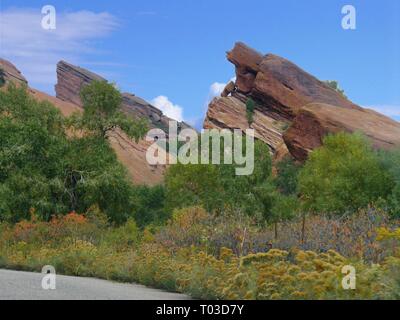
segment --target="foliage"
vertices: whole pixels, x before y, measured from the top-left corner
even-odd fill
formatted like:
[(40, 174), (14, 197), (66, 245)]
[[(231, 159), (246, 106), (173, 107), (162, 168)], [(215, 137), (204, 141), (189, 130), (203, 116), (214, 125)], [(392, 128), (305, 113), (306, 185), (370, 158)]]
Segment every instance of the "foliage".
[(85, 212), (92, 206), (97, 204), (103, 212), (107, 214), (112, 221), (120, 223), (126, 220), (133, 212), (132, 187), (125, 168), (119, 163), (115, 154), (107, 142), (99, 137), (90, 135), (79, 137), (68, 137), (65, 133), (65, 126), (64, 119), (59, 111), (48, 102), (40, 102), (29, 96), (24, 86), (18, 88), (11, 84), (6, 91), (0, 91), (0, 133), (1, 137), (0, 146), (0, 219), (15, 222), (28, 218), (30, 209), (35, 208), (38, 215), (48, 221), (53, 214), (66, 213), (73, 211)]
[(134, 214), (134, 218), (140, 228), (143, 228), (150, 225), (162, 225), (170, 217), (165, 209), (165, 187), (161, 185), (151, 187), (147, 186), (140, 186), (134, 187), (133, 192)]
[[(264, 250), (242, 251), (244, 240), (255, 231), (245, 228), (237, 239), (238, 248), (230, 248), (223, 246), (210, 250), (210, 244), (201, 239), (201, 235), (205, 234), (212, 238), (220, 230), (219, 225), (212, 225), (205, 222), (211, 217), (199, 207), (176, 211), (168, 224), (175, 245), (171, 247), (171, 242), (162, 242), (157, 234), (155, 240), (144, 240), (134, 222), (130, 220), (124, 225), (115, 229), (104, 223), (104, 217), (96, 210), (85, 215), (80, 215), (73, 212), (64, 216), (58, 216), (47, 222), (38, 220), (33, 212), (31, 221), (22, 221), (16, 225), (0, 224), (0, 266), (18, 269), (40, 271), (43, 265), (54, 265), (57, 273), (82, 276), (90, 276), (121, 281), (135, 282), (189, 294), (195, 298), (216, 299), (399, 299), (400, 261), (397, 250), (389, 256), (383, 257), (379, 264), (369, 264), (359, 257), (348, 258), (331, 249), (312, 251), (294, 247), (286, 250), (267, 246)], [(382, 227), (375, 229), (378, 236), (373, 242), (378, 247), (389, 241), (389, 247), (393, 247), (392, 241), (399, 241), (397, 228)], [(357, 273), (357, 290), (344, 290), (341, 285), (343, 277), (342, 268), (346, 265), (355, 266)], [(349, 240), (348, 245), (357, 245)], [(208, 226), (208, 232), (201, 230)]]
[(217, 210), (221, 207), (223, 200), (223, 191), (221, 183), (218, 178), (218, 168), (213, 165), (197, 165), (191, 164), (185, 165), (177, 163), (179, 164), (170, 166), (165, 176), (166, 196), (166, 207), (167, 211), (171, 212), (176, 208), (180, 208), (197, 205), (202, 206), (209, 211)]
[(378, 155), (381, 162), (384, 168), (388, 171), (395, 181), (395, 185), (393, 189), (391, 194), (389, 195), (388, 199), (381, 204), (384, 208), (390, 212), (392, 216), (396, 218), (400, 218), (400, 150), (393, 150), (391, 151), (380, 151)]
[(254, 147), (254, 170), (252, 174), (247, 176), (237, 176), (235, 169), (237, 164), (205, 165), (196, 165), (192, 164), (186, 165), (180, 164), (172, 165), (168, 170), (165, 178), (166, 194), (166, 208), (170, 213), (176, 208), (182, 208), (190, 206), (201, 206), (209, 212), (220, 212), (225, 208), (235, 208), (248, 214), (256, 216), (261, 219), (269, 216), (273, 201), (274, 189), (271, 179), (272, 163), (268, 146), (257, 140)]
[(65, 163), (64, 176), (64, 199), (67, 199), (69, 205), (68, 210), (72, 210), (83, 212), (89, 209), (92, 205), (97, 204), (102, 211), (106, 213), (111, 220), (117, 223), (123, 222), (132, 214), (134, 207), (132, 196), (133, 194), (133, 187), (125, 169), (118, 161), (116, 155), (108, 144), (100, 138), (90, 136), (77, 139), (70, 140), (70, 149)]
[(5, 83), (5, 73), (3, 69), (1, 67), (0, 70), (0, 87), (2, 87)]
[(46, 102), (38, 102), (28, 95), (24, 86), (18, 88), (11, 84), (6, 90), (0, 92), (0, 132), (1, 138), (0, 145), (0, 218), (15, 221), (27, 216), (31, 207), (37, 207), (44, 216), (49, 216), (55, 206), (59, 209), (57, 201), (53, 201), (53, 196), (61, 182), (60, 176), (62, 165), (62, 160), (66, 153), (68, 143), (64, 131), (62, 116), (58, 110)]
[(254, 122), (254, 117), (255, 103), (253, 99), (251, 98), (249, 98), (246, 102), (246, 115), (249, 126), (250, 125)]
[[(278, 236), (276, 234), (275, 225), (262, 226), (252, 217), (237, 211), (225, 211), (219, 215), (203, 215), (201, 209), (191, 208), (179, 210), (182, 215), (185, 211), (189, 218), (196, 213), (198, 218), (187, 225), (171, 222), (157, 232), (154, 239), (160, 244), (173, 250), (182, 247), (194, 246), (209, 253), (214, 254), (224, 247), (231, 249), (238, 255), (243, 255), (265, 251), (269, 248), (275, 248), (285, 250), (296, 248), (318, 252), (325, 252), (329, 250), (334, 250), (347, 257), (358, 257), (370, 262), (380, 262), (392, 252), (391, 246), (379, 246), (376, 241), (378, 228), (394, 228), (399, 224), (389, 219), (388, 215), (378, 209), (372, 208), (366, 209), (347, 217), (311, 216), (305, 226), (305, 238), (302, 242), (302, 220), (297, 218), (289, 220), (282, 219), (279, 224)], [(291, 216), (296, 200), (292, 198), (286, 203), (276, 205), (282, 218), (286, 212)]]
[[(123, 131), (133, 138), (140, 138), (144, 126), (125, 117), (120, 110), (121, 96), (113, 86), (104, 82), (94, 82), (82, 90), (82, 100), (85, 106), (84, 113), (67, 120), (50, 104), (33, 100), (24, 87), (16, 88), (13, 84), (0, 94), (0, 267), (40, 271), (43, 265), (54, 265), (58, 273), (142, 283), (189, 294), (197, 298), (224, 299), (398, 299), (400, 290), (399, 222), (400, 194), (400, 155), (398, 151), (376, 153), (362, 135), (342, 133), (327, 136), (322, 147), (313, 152), (303, 168), (287, 158), (276, 166), (276, 175), (272, 176), (272, 162), (268, 146), (260, 141), (255, 142), (254, 173), (248, 176), (236, 176), (236, 164), (218, 165), (171, 165), (167, 171), (164, 186), (133, 186), (124, 167), (120, 164), (108, 141)], [(357, 269), (357, 290), (343, 290), (341, 267), (350, 264)], [(66, 127), (85, 130), (79, 135), (66, 135)], [(298, 216), (298, 212), (313, 212), (307, 223)]]
[(119, 91), (113, 85), (103, 81), (95, 81), (83, 87), (81, 91), (81, 98), (84, 109), (84, 113), (77, 112), (72, 115), (69, 121), (70, 126), (80, 130), (84, 129), (86, 133), (91, 133), (95, 136), (105, 139), (119, 136), (119, 131), (123, 131), (129, 137), (137, 141), (144, 136), (147, 131), (147, 124), (142, 120), (134, 120), (124, 114), (121, 110), (122, 97)]
[(280, 192), (285, 195), (293, 195), (297, 193), (298, 181), (298, 177), (300, 169), (300, 165), (295, 163), (291, 157), (286, 157), (276, 165), (277, 173), (274, 182)]
[(339, 83), (337, 81), (333, 80), (327, 80), (323, 82), (327, 85), (327, 86), (331, 88), (342, 95), (343, 97), (347, 98), (347, 97), (344, 90), (340, 88)]
[(323, 146), (312, 153), (299, 175), (299, 189), (306, 211), (343, 214), (364, 207), (380, 198), (386, 199), (392, 190), (394, 184), (393, 179), (380, 163), (376, 154), (364, 137), (359, 134), (339, 133), (335, 135), (329, 135), (325, 137)]

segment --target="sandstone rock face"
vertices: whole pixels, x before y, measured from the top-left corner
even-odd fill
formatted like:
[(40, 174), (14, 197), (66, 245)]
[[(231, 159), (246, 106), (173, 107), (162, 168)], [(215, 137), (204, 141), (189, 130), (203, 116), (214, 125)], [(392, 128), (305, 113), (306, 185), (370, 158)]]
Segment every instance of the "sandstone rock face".
[[(227, 59), (235, 65), (237, 79), (233, 89), (229, 84), (220, 98), (216, 98), (210, 103), (204, 124), (204, 128), (237, 128), (244, 129), (250, 127), (255, 129), (255, 136), (269, 145), (276, 159), (280, 159), (289, 153), (297, 160), (304, 162), (310, 152), (321, 145), (323, 138), (326, 134), (341, 131), (351, 132), (360, 131), (370, 138), (374, 145), (379, 148), (387, 148), (400, 146), (400, 123), (373, 111), (364, 109), (350, 101), (343, 95), (289, 61), (273, 54), (263, 55), (241, 43), (237, 43), (232, 50), (227, 53)], [(246, 116), (246, 101), (251, 98), (256, 102), (254, 117), (254, 121), (249, 127)]]
[[(172, 119), (164, 115), (163, 112), (141, 98), (129, 93), (123, 93), (122, 96), (123, 97), (122, 108), (124, 112), (134, 117), (142, 118), (148, 120), (150, 128), (158, 128), (164, 130), (164, 132), (168, 133), (169, 123)], [(178, 129), (190, 128), (190, 126), (184, 122), (177, 122)]]
[[(166, 167), (161, 165), (157, 166), (148, 165), (146, 158), (146, 152), (151, 143), (142, 139), (137, 144), (121, 132), (111, 139), (111, 143), (120, 161), (125, 165), (133, 179), (133, 183), (152, 185), (158, 184), (162, 182)], [(57, 83), (55, 87), (57, 99), (64, 104), (63, 110), (66, 102), (78, 106), (82, 111), (82, 104), (80, 98), (80, 91), (83, 86), (94, 81), (106, 81), (104, 78), (94, 73), (82, 68), (68, 63), (64, 61), (60, 61), (57, 65)], [(130, 93), (122, 93), (122, 109), (126, 114), (135, 118), (141, 118), (148, 121), (149, 128), (158, 128), (163, 130), (168, 134), (169, 122), (173, 120), (168, 118), (159, 110), (143, 99)], [(178, 125), (178, 130), (191, 127), (185, 123), (181, 121)]]
[(256, 76), (259, 70), (259, 67), (262, 61), (263, 56), (261, 54), (242, 43), (237, 43), (231, 51), (227, 53), (227, 59), (231, 62), (236, 66), (236, 84), (238, 91), (244, 93), (248, 93), (252, 90)]
[[(61, 60), (57, 65), (57, 84), (55, 85), (56, 97), (64, 101), (70, 102), (81, 107), (82, 105), (80, 98), (80, 92), (83, 86), (95, 81), (105, 81), (107, 80), (98, 75), (81, 67), (76, 66)], [(127, 114), (137, 118), (142, 118), (148, 120), (150, 128), (159, 128), (165, 131), (168, 129), (168, 124), (172, 119), (167, 117), (159, 110), (141, 98), (129, 93), (123, 93), (122, 96), (123, 100), (122, 104), (122, 108)], [(177, 124), (179, 128), (189, 128), (189, 125), (183, 122)]]
[(395, 121), (372, 110), (366, 109), (344, 108), (340, 109), (332, 105), (316, 103), (312, 103), (301, 108), (292, 125), (284, 135), (284, 139), (288, 148), (293, 156), (297, 159), (302, 161), (306, 160), (309, 153), (314, 149), (322, 145), (322, 141), (324, 136), (329, 133), (336, 133), (341, 131), (350, 132), (361, 132), (370, 139), (373, 145), (377, 148), (387, 149), (400, 146), (400, 123)]
[(307, 104), (315, 102), (329, 104), (339, 108), (361, 109), (342, 95), (286, 59), (268, 53), (263, 59), (252, 90), (252, 95), (263, 103), (266, 108), (280, 116), (290, 120), (294, 118), (299, 110), (301, 108)]
[(75, 104), (81, 106), (81, 102), (80, 98), (79, 93), (83, 85), (88, 84), (94, 80), (99, 81), (105, 81), (105, 79), (98, 75), (82, 68), (75, 66), (64, 61), (60, 61), (57, 65), (57, 84), (55, 85), (56, 97), (62, 100), (70, 102)]
[(281, 128), (282, 122), (277, 121), (265, 114), (257, 110), (254, 113), (254, 122), (250, 126), (245, 115), (246, 113), (246, 104), (235, 96), (228, 96), (230, 97), (215, 98), (210, 104), (204, 124), (204, 129), (240, 129), (244, 131), (249, 128), (255, 129), (255, 137), (267, 143), (273, 151), (280, 145), (283, 143), (282, 132)]
[[(68, 116), (75, 112), (82, 112), (81, 102), (79, 98), (79, 92), (82, 85), (89, 83), (94, 80), (104, 80), (103, 78), (87, 70), (74, 66), (62, 61), (58, 64), (57, 69), (58, 82), (56, 86), (57, 97), (52, 96), (38, 90), (28, 87), (28, 91), (31, 96), (40, 101), (48, 101), (61, 111), (64, 116)], [(120, 161), (127, 169), (135, 184), (155, 185), (162, 183), (166, 167), (161, 165), (155, 166), (148, 164), (146, 157), (146, 153), (148, 148), (152, 142), (142, 140), (137, 143), (131, 140), (120, 131), (119, 134), (111, 138), (110, 142)], [(123, 93), (124, 109), (128, 112), (145, 118), (149, 117), (149, 122), (157, 124), (166, 120), (161, 111), (157, 109), (138, 97)], [(8, 61), (0, 58), (0, 69), (2, 69), (6, 83), (13, 82), (17, 84), (23, 83), (27, 83), (26, 79), (16, 67)], [(182, 122), (181, 127), (188, 126)]]
[(233, 92), (234, 92), (236, 87), (234, 82), (232, 81), (230, 81), (225, 87), (221, 95), (222, 97), (226, 97), (232, 93)]
[(2, 72), (2, 76), (4, 80), (6, 83), (11, 82), (12, 82), (16, 84), (20, 84), (22, 83), (27, 84), (27, 80), (25, 78), (17, 68), (10, 62), (4, 59), (0, 58), (0, 71)]

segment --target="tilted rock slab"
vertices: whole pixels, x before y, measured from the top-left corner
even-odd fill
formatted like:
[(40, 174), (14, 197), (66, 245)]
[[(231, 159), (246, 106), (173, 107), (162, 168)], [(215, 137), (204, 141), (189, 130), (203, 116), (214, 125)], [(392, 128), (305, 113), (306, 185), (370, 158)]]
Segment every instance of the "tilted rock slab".
[[(236, 79), (234, 86), (230, 84), (225, 88), (221, 98), (216, 98), (210, 103), (204, 123), (204, 128), (227, 128), (232, 129), (239, 128), (244, 129), (250, 127), (256, 130), (255, 136), (269, 145), (276, 157), (281, 158), (289, 151), (293, 158), (300, 161), (305, 161), (310, 152), (321, 145), (324, 135), (341, 131), (352, 132), (359, 131), (368, 136), (376, 148), (387, 148), (400, 147), (400, 123), (376, 112), (360, 107), (326, 84), (288, 60), (273, 54), (263, 55), (255, 50), (239, 42), (227, 54), (227, 59), (235, 65)], [(250, 126), (247, 122), (246, 109), (246, 101), (251, 98), (256, 102), (254, 117), (254, 121)]]
[[(95, 81), (107, 81), (103, 77), (83, 68), (76, 66), (64, 61), (60, 61), (57, 65), (57, 84), (55, 85), (56, 97), (64, 101), (68, 101), (77, 105), (82, 106), (82, 103), (80, 97), (80, 92), (83, 86)], [(165, 132), (168, 128), (169, 121), (173, 120), (163, 115), (162, 111), (153, 106), (145, 100), (130, 93), (122, 93), (122, 108), (124, 112), (134, 117), (146, 119), (151, 128), (162, 128)], [(189, 128), (189, 125), (183, 122), (178, 123), (178, 127), (183, 128)]]
[[(89, 83), (94, 80), (104, 80), (103, 78), (89, 71), (69, 64), (65, 62), (60, 62), (58, 72), (58, 82), (56, 86), (57, 93), (57, 97), (52, 96), (38, 90), (28, 87), (28, 91), (31, 96), (40, 101), (48, 101), (61, 111), (64, 116), (69, 116), (75, 112), (82, 112), (81, 102), (79, 96), (79, 92), (82, 85)], [(156, 166), (149, 165), (146, 159), (146, 152), (151, 143), (143, 139), (137, 143), (128, 138), (123, 132), (118, 132), (118, 134), (110, 138), (110, 142), (120, 161), (127, 169), (135, 184), (155, 185), (162, 183), (166, 167), (162, 165)], [(151, 106), (152, 113), (148, 113), (146, 110), (150, 109), (148, 103), (137, 97), (125, 96), (129, 94), (123, 94), (124, 103), (126, 110), (130, 110), (129, 104), (134, 101), (132, 108), (137, 110), (137, 114), (140, 114), (143, 118), (152, 114), (162, 115), (161, 111)], [(27, 81), (18, 69), (10, 62), (0, 58), (0, 67), (4, 72), (4, 76), (6, 83), (27, 84)], [(149, 119), (149, 122), (156, 122), (161, 121), (155, 115), (154, 119)], [(143, 106), (143, 110), (139, 110)]]
[(20, 71), (10, 62), (4, 59), (0, 58), (0, 70), (2, 70), (3, 77), (5, 81), (5, 83), (9, 83), (12, 82), (15, 84), (25, 84), (29, 83), (27, 81)]
[(312, 150), (322, 145), (322, 141), (324, 136), (330, 133), (337, 133), (342, 131), (349, 132), (361, 132), (370, 139), (374, 147), (382, 149), (388, 149), (400, 147), (400, 123), (372, 110), (360, 108), (361, 109), (340, 108), (327, 104), (313, 103), (301, 108), (288, 131), (284, 135), (284, 139), (287, 146), (292, 155), (297, 159), (301, 161), (305, 161)]

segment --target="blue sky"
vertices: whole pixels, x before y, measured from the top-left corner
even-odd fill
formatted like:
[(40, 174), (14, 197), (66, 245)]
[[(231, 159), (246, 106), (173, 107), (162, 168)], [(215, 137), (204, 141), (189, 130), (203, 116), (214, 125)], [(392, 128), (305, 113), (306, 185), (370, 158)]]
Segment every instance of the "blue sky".
[[(363, 106), (372, 107), (400, 120), (400, 0), (303, 0), (250, 0), (246, 1), (224, 0), (166, 0), (126, 1), (120, 0), (74, 1), (58, 0), (36, 1), (0, 0), (0, 22), (1, 56), (12, 61), (26, 76), (32, 86), (50, 93), (54, 93), (55, 65), (58, 60), (63, 59), (94, 71), (117, 83), (121, 89), (135, 94), (153, 102), (165, 111), (199, 126), (205, 111), (207, 102), (234, 74), (234, 67), (225, 59), (225, 52), (233, 47), (235, 41), (242, 41), (264, 53), (274, 53), (287, 58), (321, 79), (337, 79), (352, 100)], [(49, 3), (57, 9), (57, 29), (49, 31), (40, 28), (41, 8)], [(342, 6), (352, 4), (357, 10), (357, 30), (345, 30), (341, 28)]]

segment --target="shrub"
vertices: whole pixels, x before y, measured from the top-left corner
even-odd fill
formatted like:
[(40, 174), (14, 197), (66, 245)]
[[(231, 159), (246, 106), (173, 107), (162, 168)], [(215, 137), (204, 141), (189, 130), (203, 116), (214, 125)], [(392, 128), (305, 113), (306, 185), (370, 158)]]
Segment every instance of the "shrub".
[(83, 87), (80, 94), (84, 109), (84, 113), (76, 112), (70, 117), (68, 123), (70, 127), (77, 129), (83, 129), (87, 134), (91, 134), (98, 138), (105, 139), (114, 138), (119, 136), (118, 130), (122, 130), (127, 136), (137, 141), (144, 136), (147, 131), (147, 126), (144, 120), (130, 118), (122, 112), (121, 108), (122, 98), (121, 94), (114, 85), (104, 81), (95, 81)]
[(312, 153), (299, 175), (299, 191), (304, 202), (306, 211), (343, 214), (349, 211), (355, 211), (381, 198), (387, 199), (393, 188), (394, 182), (390, 175), (379, 162), (376, 154), (364, 137), (359, 134), (339, 133), (335, 135), (329, 135), (325, 137), (323, 146)]
[(2, 87), (5, 83), (5, 73), (3, 69), (1, 67), (0, 70), (0, 87)]
[(297, 193), (298, 183), (298, 177), (300, 169), (300, 165), (295, 163), (291, 157), (286, 157), (276, 165), (277, 173), (276, 177), (275, 177), (274, 181), (279, 191), (285, 195), (292, 195)]
[[(379, 246), (372, 233), (378, 234), (378, 239), (383, 248), (393, 248), (393, 241), (398, 241), (398, 229), (386, 224), (376, 212), (362, 213), (357, 217), (349, 217), (347, 221), (317, 217), (313, 217), (308, 232), (314, 250), (296, 247), (296, 242), (289, 243), (290, 249), (277, 248), (284, 243), (274, 242), (267, 245), (269, 231), (256, 226), (248, 215), (236, 215), (236, 219), (218, 216), (211, 216), (198, 207), (175, 211), (167, 227), (155, 231), (155, 238), (140, 242), (140, 232), (132, 220), (125, 225), (115, 228), (95, 229), (102, 217), (91, 213), (86, 216), (73, 213), (55, 218), (50, 222), (43, 222), (36, 219), (32, 212), (32, 220), (22, 222), (15, 226), (0, 224), (0, 265), (9, 268), (40, 271), (43, 265), (54, 265), (58, 273), (85, 276), (92, 276), (130, 282), (134, 281), (168, 290), (188, 293), (196, 298), (219, 299), (398, 299), (400, 262), (397, 249), (379, 260), (379, 264), (368, 264), (362, 255), (355, 254), (359, 243), (372, 248)], [(357, 290), (343, 290), (341, 283), (343, 277), (342, 268), (345, 264), (355, 266), (357, 273)], [(355, 247), (350, 259), (332, 249), (336, 246), (342, 249), (344, 244)], [(294, 225), (282, 234), (282, 238), (295, 237), (296, 223), (290, 222)], [(91, 228), (102, 231), (93, 233), (94, 237), (87, 237)], [(264, 243), (263, 247), (255, 247), (257, 243)], [(225, 243), (232, 247), (224, 247)]]
[(340, 87), (338, 82), (334, 80), (327, 80), (323, 82), (327, 85), (327, 86), (331, 88), (342, 95), (345, 98), (347, 98), (346, 94), (345, 96), (345, 91), (342, 89)]
[(387, 200), (382, 202), (381, 206), (390, 212), (391, 216), (395, 218), (400, 218), (400, 150), (395, 150), (391, 151), (379, 151), (379, 157), (380, 161), (383, 166), (390, 174), (393, 178), (395, 182), (395, 186), (392, 191)]
[(166, 222), (166, 220), (170, 217), (169, 213), (165, 209), (165, 187), (161, 185), (158, 185), (153, 187), (145, 186), (140, 186), (134, 187), (133, 192), (134, 214), (134, 219), (140, 228), (143, 228), (149, 225), (160, 225)]
[[(57, 109), (49, 103), (37, 101), (28, 94), (26, 87), (10, 85), (5, 91), (0, 91), (0, 127), (0, 217), (0, 221), (17, 222), (29, 218), (29, 212), (33, 207), (41, 218), (48, 221), (54, 214), (66, 214), (72, 211), (85, 212), (95, 204), (115, 223), (122, 223), (133, 214), (132, 184), (125, 168), (119, 163), (116, 155), (106, 140), (92, 135), (73, 137), (67, 137), (65, 131), (65, 120)], [(94, 95), (98, 88), (92, 92), (89, 86), (90, 96), (87, 102), (95, 108), (97, 101)], [(104, 100), (118, 102), (118, 99), (100, 95), (100, 104), (104, 104)]]
[(104, 245), (106, 245), (116, 249), (116, 250), (121, 251), (125, 250), (128, 248), (135, 248), (139, 244), (140, 238), (140, 232), (137, 226), (135, 220), (129, 219), (125, 224), (116, 228), (112, 229), (103, 236), (102, 243)]
[(166, 208), (168, 212), (189, 206), (202, 206), (209, 211), (220, 209), (223, 204), (223, 190), (220, 179), (218, 179), (219, 172), (217, 166), (211, 165), (178, 164), (170, 166), (165, 177), (166, 199)]
[(254, 122), (254, 115), (255, 103), (253, 99), (251, 98), (249, 98), (246, 102), (246, 115), (249, 126), (250, 125)]

